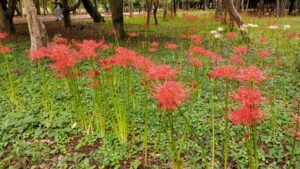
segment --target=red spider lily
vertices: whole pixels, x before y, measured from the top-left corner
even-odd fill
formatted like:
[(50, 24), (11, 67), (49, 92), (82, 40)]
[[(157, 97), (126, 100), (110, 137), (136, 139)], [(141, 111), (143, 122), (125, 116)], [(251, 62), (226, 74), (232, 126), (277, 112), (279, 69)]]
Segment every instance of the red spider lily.
[(155, 80), (159, 80), (172, 79), (176, 76), (177, 72), (170, 67), (172, 66), (164, 65), (157, 65), (159, 66), (154, 65), (150, 67), (146, 73), (147, 76)]
[(137, 33), (130, 33), (128, 36), (131, 38), (135, 38), (139, 36), (139, 34)]
[(159, 50), (158, 49), (154, 47), (150, 47), (152, 48), (149, 48), (149, 52), (154, 53), (155, 53)]
[(230, 59), (233, 64), (238, 65), (242, 65), (240, 66), (245, 65), (245, 63), (241, 56), (235, 55), (233, 56), (231, 56)]
[(237, 76), (237, 80), (238, 79), (243, 83), (247, 81), (248, 82), (254, 82), (259, 83), (268, 79), (265, 76), (264, 78), (264, 73), (258, 68), (254, 66), (250, 66), (250, 67), (243, 69), (239, 70), (239, 72)]
[(151, 43), (151, 47), (158, 47), (159, 46), (159, 42), (154, 41)]
[(300, 115), (292, 114), (293, 118), (295, 121), (295, 122), (300, 124)]
[(147, 71), (150, 67), (154, 65), (151, 59), (141, 56), (136, 56), (136, 57), (133, 62), (134, 63), (132, 63), (135, 68), (138, 69), (142, 70), (143, 71)]
[(111, 33), (114, 35), (118, 34), (117, 33), (116, 29), (114, 28), (112, 28)]
[(197, 58), (195, 57), (189, 57), (189, 61), (192, 66), (193, 64), (193, 67), (198, 68), (200, 68), (202, 65), (201, 61)]
[(169, 50), (174, 50), (178, 48), (178, 45), (170, 43), (166, 43), (164, 47)]
[(237, 37), (237, 34), (234, 32), (228, 32), (226, 35), (227, 38), (232, 39)]
[(100, 48), (103, 50), (104, 50), (108, 48), (108, 45), (106, 45), (103, 38), (99, 43), (93, 40), (83, 40), (83, 42), (82, 43), (78, 43), (74, 41), (73, 43), (79, 48), (79, 55), (81, 59), (85, 59), (90, 60), (94, 59), (95, 57), (99, 55), (99, 54), (96, 50)]
[(295, 133), (295, 137), (297, 137), (297, 138), (300, 142), (300, 131), (299, 131)]
[(201, 36), (199, 35), (191, 35), (191, 39), (193, 43), (193, 44), (197, 44), (197, 45), (201, 44)]
[(91, 88), (96, 87), (98, 87), (100, 84), (99, 80), (94, 80), (91, 82), (86, 84), (86, 86)]
[(192, 81), (191, 86), (192, 91), (193, 90), (197, 89), (198, 86), (198, 82), (196, 81)]
[(263, 117), (263, 113), (258, 110), (260, 109), (256, 106), (252, 106), (244, 105), (244, 106), (237, 110), (232, 111), (230, 115), (229, 119), (234, 125), (238, 125), (251, 126), (256, 124), (257, 122), (257, 121), (265, 119)]
[(208, 75), (212, 78), (235, 78), (237, 74), (237, 70), (236, 68), (232, 66), (228, 66), (224, 65), (225, 66), (215, 67), (214, 70)]
[(4, 46), (0, 46), (0, 54), (4, 54), (12, 52), (10, 51), (12, 50), (8, 47)]
[(137, 54), (135, 52), (123, 47), (119, 47), (115, 49), (116, 51), (116, 55), (112, 56), (113, 60), (114, 58), (114, 63), (116, 66), (120, 66), (127, 67), (131, 65), (134, 61), (136, 58)]
[(234, 50), (235, 53), (239, 54), (243, 54), (247, 52), (247, 47), (243, 46), (238, 46), (240, 47), (236, 47)]
[(46, 47), (42, 47), (38, 49), (39, 50), (29, 52), (28, 56), (31, 60), (32, 61), (39, 60), (45, 58), (47, 56), (48, 56), (49, 51)]
[(259, 90), (255, 88), (252, 89), (244, 86), (240, 88), (233, 98), (233, 99), (237, 100), (245, 105), (251, 105), (259, 103), (265, 99), (261, 96), (261, 95)]
[(60, 44), (67, 44), (68, 42), (68, 40), (64, 38), (60, 37), (56, 37), (54, 40), (55, 43)]
[(107, 71), (111, 69), (115, 63), (115, 62), (114, 58), (110, 57), (110, 58), (105, 59), (101, 59), (96, 63), (105, 71)]
[(270, 56), (270, 52), (268, 51), (262, 51), (258, 53), (259, 56), (263, 58), (268, 57)]
[(215, 62), (217, 62), (221, 60), (221, 57), (215, 54), (214, 53), (204, 49), (200, 47), (192, 47), (191, 46), (190, 51), (195, 54), (200, 54), (206, 57)]
[(265, 43), (266, 42), (266, 38), (262, 37), (261, 37), (257, 40), (261, 43)]
[(184, 99), (188, 98), (188, 94), (187, 93), (184, 89), (182, 84), (178, 82), (172, 81), (166, 81), (161, 85), (155, 88), (153, 93), (153, 97), (157, 100), (158, 104), (158, 108), (159, 107), (163, 108), (170, 112), (174, 110), (178, 106), (182, 106)]
[(94, 69), (89, 71), (86, 73), (86, 76), (89, 78), (94, 78), (99, 76), (100, 74), (100, 72), (98, 70)]
[(188, 35), (184, 34), (180, 34), (180, 38), (184, 39), (188, 38)]
[(3, 40), (7, 38), (8, 34), (5, 32), (0, 32), (0, 40)]

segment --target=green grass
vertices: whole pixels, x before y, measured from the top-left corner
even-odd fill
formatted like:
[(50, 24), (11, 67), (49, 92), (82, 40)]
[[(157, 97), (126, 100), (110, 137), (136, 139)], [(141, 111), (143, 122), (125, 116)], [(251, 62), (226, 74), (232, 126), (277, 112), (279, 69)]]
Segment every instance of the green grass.
[[(123, 168), (169, 168), (169, 154), (167, 138), (162, 134), (156, 153), (154, 152), (156, 141), (161, 130), (159, 123), (162, 113), (156, 109), (156, 104), (151, 98), (145, 108), (143, 104), (149, 96), (140, 86), (141, 78), (140, 73), (132, 73), (131, 82), (135, 89), (136, 95), (141, 98), (140, 109), (129, 111), (129, 142), (125, 144), (120, 144), (114, 134), (110, 120), (107, 121), (108, 129), (104, 138), (100, 138), (96, 132), (89, 135), (84, 135), (80, 128), (74, 124), (71, 95), (64, 80), (55, 78), (56, 74), (45, 64), (43, 68), (46, 72), (46, 77), (50, 92), (48, 97), (53, 103), (53, 121), (49, 122), (48, 113), (43, 110), (41, 90), (42, 80), (36, 63), (32, 64), (25, 54), (25, 50), (30, 48), (26, 25), (17, 25), (19, 35), (9, 38), (7, 43), (13, 50), (9, 58), (9, 63), (13, 77), (18, 101), (17, 106), (10, 101), (8, 96), (7, 75), (2, 54), (0, 58), (0, 90), (0, 168)], [(249, 28), (249, 33), (252, 40), (249, 46), (249, 51), (245, 58), (247, 64), (260, 66), (270, 78), (259, 87), (266, 100), (262, 105), (266, 120), (258, 126), (259, 136), (259, 150), (260, 168), (279, 168), (286, 167), (290, 159), (295, 125), (291, 117), (291, 113), (299, 114), (300, 98), (300, 50), (299, 39), (288, 39), (286, 34), (300, 31), (300, 22), (299, 17), (272, 18), (261, 18), (245, 16), (245, 21), (259, 25), (259, 28)], [(245, 45), (240, 36), (233, 41), (226, 40), (222, 41), (212, 38), (209, 32), (223, 26), (226, 32), (230, 31), (232, 27), (210, 20), (212, 12), (191, 12), (204, 21), (187, 21), (180, 16), (163, 21), (159, 15), (159, 26), (151, 25), (150, 29), (146, 30), (141, 27), (145, 20), (144, 16), (125, 17), (125, 27), (127, 33), (136, 32), (142, 35), (135, 39), (121, 42), (121, 46), (127, 47), (151, 59), (157, 63), (165, 63), (174, 65), (182, 71), (176, 80), (190, 86), (193, 79), (192, 69), (184, 55), (189, 49), (190, 40), (180, 38), (180, 34), (189, 34), (191, 27), (195, 30), (193, 34), (198, 34), (202, 36), (202, 46), (209, 50), (222, 55), (227, 58), (232, 54), (232, 48), (241, 45)], [(189, 99), (183, 108), (190, 120), (194, 130), (198, 133), (205, 146), (205, 153), (209, 163), (211, 160), (211, 114), (214, 109), (215, 116), (215, 168), (222, 168), (223, 162), (223, 112), (224, 86), (221, 80), (211, 82), (206, 75), (201, 80), (204, 87), (201, 96)], [(70, 33), (62, 31), (63, 37), (79, 40), (104, 37), (108, 43), (115, 44), (111, 31), (111, 23), (109, 19), (105, 24), (95, 24), (88, 20), (77, 20), (74, 24), (84, 24), (87, 28), (83, 30)], [(243, 127), (230, 125), (230, 140), (229, 165), (234, 168), (247, 168), (247, 154), (243, 139)], [(191, 132), (187, 132), (187, 136), (181, 154), (181, 159), (185, 168), (204, 168), (200, 148)], [(143, 152), (144, 110), (149, 111), (149, 162), (145, 164)], [(254, 54), (261, 49), (268, 49), (272, 54), (261, 67), (258, 57)], [(141, 45), (142, 40), (148, 43), (154, 41), (161, 42), (157, 53), (149, 53), (148, 48)], [(177, 114), (175, 125), (178, 140), (184, 132), (184, 120)], [(62, 27), (62, 23), (47, 23), (47, 27), (51, 37), (60, 32), (57, 28)], [(83, 100), (86, 106), (91, 108), (91, 90), (84, 86)], [(180, 47), (174, 53), (167, 50), (162, 46), (167, 42), (177, 43)], [(296, 161), (294, 168), (300, 168), (300, 148), (298, 140), (295, 153)], [(267, 37), (267, 43), (263, 46), (257, 43), (258, 37)], [(281, 29), (273, 31), (267, 28), (272, 24), (277, 24)], [(288, 31), (281, 28), (286, 24), (292, 25)], [(238, 106), (234, 101), (229, 101), (232, 109)], [(113, 48), (102, 55), (108, 56), (112, 54)], [(239, 85), (233, 84), (231, 91), (236, 90)], [(82, 64), (82, 71), (87, 71), (87, 65)], [(211, 86), (216, 87), (214, 96)], [(219, 65), (229, 63), (228, 59)], [(280, 62), (284, 67), (276, 66)], [(172, 59), (174, 54), (177, 59)], [(234, 27), (233, 31), (238, 32)]]

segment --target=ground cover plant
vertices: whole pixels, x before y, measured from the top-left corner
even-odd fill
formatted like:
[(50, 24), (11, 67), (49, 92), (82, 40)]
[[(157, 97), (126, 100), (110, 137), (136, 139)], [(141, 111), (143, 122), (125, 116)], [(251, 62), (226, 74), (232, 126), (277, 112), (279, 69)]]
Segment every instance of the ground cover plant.
[[(145, 16), (136, 16), (124, 19), (128, 37), (125, 41), (118, 41), (109, 21), (99, 27), (91, 24), (89, 20), (79, 20), (75, 24), (80, 25), (84, 23), (88, 28), (60, 34), (56, 34), (53, 23), (48, 23), (52, 40), (48, 47), (30, 53), (27, 36), (11, 37), (4, 33), (0, 34), (1, 43), (0, 96), (1, 100), (0, 105), (0, 168), (227, 168), (300, 168), (300, 88), (300, 28), (299, 19), (286, 17), (279, 18), (258, 19), (254, 17), (243, 17), (248, 22), (244, 26), (248, 31), (251, 42), (245, 42), (236, 28), (229, 25), (224, 25), (214, 18), (212, 12), (178, 12), (177, 16), (148, 29), (143, 25)], [(16, 28), (25, 35), (24, 26), (20, 25)]]

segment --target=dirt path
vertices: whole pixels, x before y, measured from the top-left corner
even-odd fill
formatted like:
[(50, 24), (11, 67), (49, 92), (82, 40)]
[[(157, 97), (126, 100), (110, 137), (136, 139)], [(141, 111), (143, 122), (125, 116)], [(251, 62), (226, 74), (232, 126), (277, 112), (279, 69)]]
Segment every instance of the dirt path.
[[(53, 15), (49, 15), (43, 16), (45, 15), (40, 15), (39, 18), (40, 18), (42, 22), (51, 22), (56, 21), (56, 17)], [(12, 19), (14, 20), (14, 24), (26, 24), (27, 22), (26, 17), (18, 16), (16, 16)], [(73, 20), (80, 19), (91, 19), (90, 15), (86, 14), (79, 14), (75, 15), (71, 15), (71, 19)], [(109, 15), (111, 14), (106, 13), (102, 13), (101, 15), (106, 18), (111, 16)], [(142, 13), (135, 12), (134, 11), (133, 15), (138, 15), (143, 13), (141, 12)], [(124, 13), (125, 16), (127, 16), (130, 14), (128, 13)]]

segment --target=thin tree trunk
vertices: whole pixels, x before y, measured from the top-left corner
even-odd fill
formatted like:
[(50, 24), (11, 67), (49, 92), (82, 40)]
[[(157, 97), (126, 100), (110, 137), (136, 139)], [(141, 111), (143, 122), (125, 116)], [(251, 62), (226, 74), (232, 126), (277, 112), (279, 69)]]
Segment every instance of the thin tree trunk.
[(68, 0), (61, 0), (61, 1), (63, 5), (63, 11), (62, 11), (64, 19), (63, 18), (64, 22), (65, 29), (66, 27), (67, 29), (71, 27), (72, 26), (71, 21), (71, 17), (70, 12), (75, 10), (80, 6), (81, 2), (81, 0), (78, 0), (77, 3), (72, 6), (69, 5)]
[(290, 0), (290, 2), (288, 14), (290, 15), (294, 12), (293, 11), (295, 4), (295, 0)]
[(262, 17), (264, 13), (264, 0), (260, 0), (259, 3), (259, 17)]
[(96, 7), (94, 6), (93, 5), (91, 1), (89, 0), (82, 0), (82, 3), (86, 10), (92, 18), (93, 18), (94, 22), (98, 23), (100, 22), (104, 22), (104, 20), (100, 13), (98, 11)]
[(0, 29), (3, 31), (7, 32), (11, 34), (15, 33), (15, 30), (13, 22), (13, 18), (15, 10), (17, 3), (17, 1), (16, 0), (12, 0), (7, 3), (7, 0), (1, 0), (0, 5)]
[(150, 20), (152, 8), (153, 0), (146, 0), (145, 6), (147, 14), (146, 19), (146, 24), (148, 28), (150, 25)]
[(173, 0), (173, 12), (174, 16), (178, 15), (176, 13), (176, 6), (177, 8), (176, 4), (176, 0)]
[(48, 38), (45, 26), (38, 18), (37, 13), (37, 11), (34, 3), (33, 0), (24, 0), (25, 9), (26, 13), (26, 17), (27, 19), (30, 36), (31, 42), (31, 51), (37, 50), (38, 48), (47, 46), (48, 40)]
[(129, 12), (131, 18), (133, 15), (133, 1), (132, 0), (128, 0)]
[(242, 13), (245, 9), (244, 10), (244, 5), (245, 1), (243, 0), (241, 0), (241, 9)]
[(122, 40), (125, 38), (124, 24), (123, 9), (123, 0), (109, 0), (110, 8), (112, 15), (112, 21), (117, 34), (118, 38)]
[(250, 0), (247, 0), (246, 7), (246, 12), (248, 12), (249, 4)]
[(153, 14), (155, 22), (155, 25), (158, 25), (157, 12), (159, 5), (159, 0), (153, 0), (155, 1), (154, 4)]
[(217, 2), (215, 12), (215, 17), (217, 18), (221, 18), (222, 17), (223, 9), (223, 5), (222, 0), (217, 0)]
[(243, 23), (243, 21), (241, 17), (238, 13), (234, 6), (233, 0), (224, 0), (226, 1), (226, 5), (229, 13), (233, 20), (235, 21), (241, 32), (241, 34), (244, 40), (248, 42), (250, 41), (250, 40), (247, 30), (242, 27)]
[(164, 4), (163, 15), (163, 20), (166, 20), (167, 19), (168, 5), (168, 1), (166, 0), (164, 0)]
[(40, 5), (40, 0), (35, 0), (35, 4), (38, 16), (39, 15), (41, 14)]
[(279, 16), (282, 17), (285, 15), (285, 9), (287, 0), (280, 0), (279, 3)]

